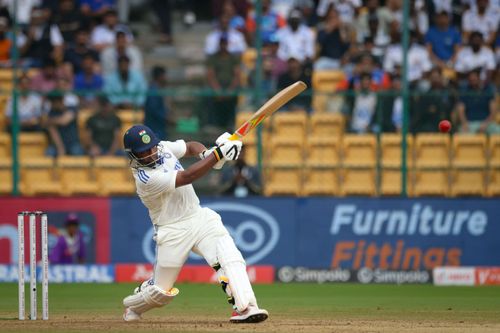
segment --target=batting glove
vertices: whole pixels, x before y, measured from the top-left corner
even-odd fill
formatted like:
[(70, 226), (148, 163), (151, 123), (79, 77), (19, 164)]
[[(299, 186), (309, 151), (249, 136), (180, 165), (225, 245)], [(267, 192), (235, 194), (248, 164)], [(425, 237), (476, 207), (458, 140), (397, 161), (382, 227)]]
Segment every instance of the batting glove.
[(229, 139), (231, 136), (231, 134), (227, 132), (225, 132), (217, 138), (215, 142), (217, 146), (219, 146), (226, 142), (230, 141)]
[[(208, 156), (212, 154), (217, 147), (215, 146), (205, 150), (199, 154), (200, 159), (204, 159)], [(222, 168), (226, 161), (226, 159), (220, 159), (213, 167), (213, 169), (219, 170)]]

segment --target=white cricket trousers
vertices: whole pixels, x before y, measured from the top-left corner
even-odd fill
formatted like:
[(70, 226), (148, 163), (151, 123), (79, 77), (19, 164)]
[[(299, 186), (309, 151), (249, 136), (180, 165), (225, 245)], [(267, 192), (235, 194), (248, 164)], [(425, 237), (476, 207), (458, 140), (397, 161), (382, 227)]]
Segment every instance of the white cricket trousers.
[(217, 261), (216, 247), (219, 238), (229, 234), (227, 230), (223, 225), (220, 215), (208, 208), (200, 208), (192, 217), (173, 224), (159, 227), (157, 231), (157, 261), (155, 266), (154, 279), (156, 285), (162, 289), (167, 291), (173, 287), (181, 268), (187, 259), (191, 250), (203, 257), (210, 266), (216, 265)]

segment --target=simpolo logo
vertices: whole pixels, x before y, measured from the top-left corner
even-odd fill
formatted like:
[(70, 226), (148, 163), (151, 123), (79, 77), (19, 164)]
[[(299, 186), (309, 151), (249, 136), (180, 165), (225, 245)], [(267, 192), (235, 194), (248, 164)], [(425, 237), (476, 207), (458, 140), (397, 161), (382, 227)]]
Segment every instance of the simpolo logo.
[[(234, 239), (237, 246), (243, 254), (248, 265), (256, 264), (270, 253), (276, 246), (280, 237), (280, 231), (278, 223), (274, 217), (263, 209), (251, 205), (229, 202), (213, 202), (202, 206), (210, 208), (220, 214), (225, 227), (226, 227)], [(155, 253), (153, 239), (154, 233), (154, 229), (150, 228), (143, 238), (142, 247), (145, 258), (149, 261), (155, 263)], [(189, 259), (196, 260), (204, 260), (199, 256), (191, 254)]]

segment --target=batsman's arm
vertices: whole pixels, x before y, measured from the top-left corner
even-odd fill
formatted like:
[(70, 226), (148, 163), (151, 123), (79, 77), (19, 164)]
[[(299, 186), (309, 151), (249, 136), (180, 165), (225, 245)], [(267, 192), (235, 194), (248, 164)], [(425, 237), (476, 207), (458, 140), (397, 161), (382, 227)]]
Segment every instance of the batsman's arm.
[(198, 161), (185, 170), (177, 172), (175, 188), (186, 185), (193, 183), (196, 180), (204, 176), (219, 160), (214, 152), (211, 155), (202, 160)]
[(200, 153), (201, 153), (207, 149), (204, 145), (198, 142), (194, 141), (191, 141), (186, 143), (186, 152), (184, 156), (185, 157), (198, 157)]

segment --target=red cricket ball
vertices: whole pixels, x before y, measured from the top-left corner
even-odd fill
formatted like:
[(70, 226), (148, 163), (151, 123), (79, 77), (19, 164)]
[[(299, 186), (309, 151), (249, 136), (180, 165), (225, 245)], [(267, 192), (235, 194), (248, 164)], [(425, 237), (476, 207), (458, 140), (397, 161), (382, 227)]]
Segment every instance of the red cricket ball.
[(445, 120), (441, 120), (439, 124), (439, 128), (440, 132), (445, 133), (449, 132), (452, 126), (450, 122), (451, 121)]

